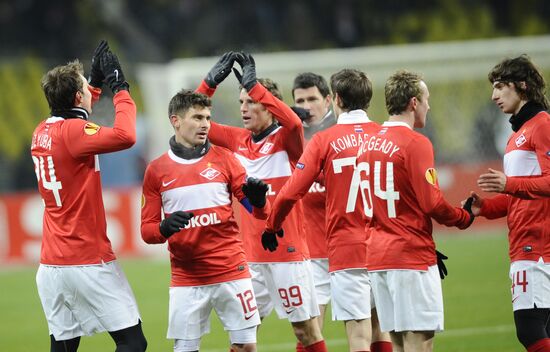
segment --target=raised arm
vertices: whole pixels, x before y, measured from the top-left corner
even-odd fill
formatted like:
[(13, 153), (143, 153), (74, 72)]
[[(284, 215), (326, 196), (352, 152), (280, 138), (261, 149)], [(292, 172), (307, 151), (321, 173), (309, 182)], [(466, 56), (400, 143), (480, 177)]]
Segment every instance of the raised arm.
[(324, 159), (321, 155), (321, 149), (319, 145), (318, 140), (315, 136), (308, 144), (304, 152), (291, 176), (279, 192), (273, 204), (271, 213), (266, 224), (266, 230), (269, 232), (276, 232), (282, 228), (282, 225), (286, 217), (290, 212), (297, 201), (302, 198), (307, 193), (311, 186), (319, 176), (322, 170), (322, 166)]

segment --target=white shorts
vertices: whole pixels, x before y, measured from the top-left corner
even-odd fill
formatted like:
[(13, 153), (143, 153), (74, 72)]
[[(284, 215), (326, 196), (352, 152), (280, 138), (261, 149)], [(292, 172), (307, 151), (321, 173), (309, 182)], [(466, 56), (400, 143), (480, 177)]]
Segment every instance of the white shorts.
[(249, 269), (252, 275), (252, 281), (261, 317), (269, 315), (274, 308), (279, 318), (282, 319), (286, 318), (291, 322), (298, 322), (305, 321), (320, 315), (319, 309), (315, 293), (310, 263), (306, 261), (300, 262), (264, 263), (249, 263)]
[(550, 263), (546, 263), (540, 258), (538, 262), (532, 261), (515, 261), (511, 263), (509, 275), (512, 282), (511, 293), (513, 308), (514, 311), (523, 309), (527, 309), (538, 308), (550, 308)]
[(313, 279), (315, 287), (316, 298), (319, 305), (326, 305), (330, 302), (331, 298), (331, 292), (329, 268), (328, 259), (312, 259), (310, 260), (312, 271)]
[(366, 269), (350, 269), (330, 272), (330, 284), (332, 292), (332, 320), (336, 320), (343, 321), (369, 319), (371, 316), (371, 289), (369, 277)]
[(71, 266), (53, 266), (41, 264), (37, 272), (36, 279), (38, 291), (48, 324), (50, 334), (54, 336), (56, 340), (65, 340), (85, 335), (90, 335), (106, 331), (115, 331), (127, 328), (138, 324), (140, 316), (134, 295), (122, 270), (116, 261), (95, 265)]
[(442, 331), (444, 323), (442, 289), (437, 265), (433, 265), (427, 271), (405, 270), (370, 271), (369, 275), (381, 328), (383, 332), (393, 331), (397, 332), (408, 331)]
[[(212, 285), (180, 287), (170, 287), (169, 294), (169, 322), (167, 338), (189, 340), (197, 339), (210, 332), (210, 323), (209, 319), (211, 310), (215, 310), (226, 331), (241, 330), (259, 325), (260, 318), (250, 278), (231, 281)], [(255, 343), (255, 341), (231, 341), (235, 343)]]

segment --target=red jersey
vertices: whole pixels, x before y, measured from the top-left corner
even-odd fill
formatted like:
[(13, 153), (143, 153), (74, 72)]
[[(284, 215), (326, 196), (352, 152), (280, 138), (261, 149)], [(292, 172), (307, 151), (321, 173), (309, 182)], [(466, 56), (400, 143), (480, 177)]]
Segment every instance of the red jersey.
[(427, 270), (429, 266), (436, 265), (435, 245), (432, 236), (432, 218), (441, 224), (463, 228), (468, 226), (470, 218), (468, 212), (458, 207), (451, 206), (443, 197), (438, 185), (434, 162), (432, 143), (424, 136), (412, 130), (407, 124), (399, 122), (385, 122), (379, 131), (362, 146), (357, 161), (357, 167), (362, 179), (360, 187), (363, 191), (368, 237), (367, 267), (370, 271), (394, 269)]
[(512, 261), (523, 260), (532, 260), (537, 261), (541, 256), (546, 263), (550, 262), (550, 119), (550, 115), (546, 112), (542, 111), (526, 122), (522, 126), (518, 131), (512, 134), (508, 141), (504, 158), (504, 172), (507, 177), (504, 193), (483, 201), (481, 215), (491, 219), (506, 216), (509, 229), (509, 254)]
[[(303, 150), (303, 129), (301, 121), (298, 117), (286, 104), (275, 97), (264, 87), (258, 83), (248, 93), (251, 98), (265, 106), (279, 122), (280, 126), (263, 139), (257, 142), (253, 141), (251, 132), (243, 128), (222, 125), (212, 122), (209, 137), (212, 143), (222, 146), (231, 150), (244, 167), (249, 176), (261, 179), (269, 185), (268, 198), (273, 204), (274, 199), (290, 176)], [(301, 201), (292, 211), (284, 225), (285, 236), (279, 240), (279, 248), (273, 252), (264, 250), (261, 243), (261, 235), (265, 228), (265, 220), (258, 220), (246, 212), (242, 214), (241, 228), (243, 235), (245, 252), (248, 261), (257, 263), (301, 261), (310, 256), (304, 234), (303, 213)], [(203, 81), (197, 91), (212, 96), (215, 90), (208, 87)]]
[[(97, 154), (117, 151), (129, 148), (135, 143), (136, 137), (135, 121), (136, 117), (136, 107), (128, 91), (122, 90), (113, 97), (116, 114), (113, 128), (98, 125), (79, 118), (66, 119), (53, 116), (42, 122), (36, 128), (32, 137), (31, 153), (38, 182), (38, 188), (45, 205), (43, 224), (43, 234), (40, 263), (50, 265), (74, 265), (97, 264), (114, 260), (115, 256), (106, 233), (106, 222), (101, 187), (99, 161)], [(92, 90), (94, 101), (98, 98), (100, 90)], [(84, 109), (79, 109), (83, 113), (87, 114)]]
[(366, 267), (367, 241), (364, 222), (361, 217), (363, 210), (362, 200), (359, 191), (359, 175), (355, 173), (355, 163), (358, 150), (360, 145), (379, 129), (379, 125), (370, 121), (363, 110), (355, 110), (348, 113), (344, 113), (339, 116), (336, 125), (315, 134), (308, 144), (292, 176), (282, 189), (275, 201), (267, 225), (268, 230), (274, 231), (279, 229), (295, 202), (305, 195), (319, 175), (323, 173), (326, 192), (326, 242), (328, 246), (329, 271)]
[[(241, 189), (246, 180), (245, 170), (229, 150), (212, 145), (207, 154), (200, 158), (188, 160), (178, 157), (170, 150), (157, 159), (152, 161), (146, 169), (143, 185), (143, 198), (141, 218), (141, 234), (146, 243), (163, 243), (168, 241), (171, 263), (171, 286), (193, 286), (213, 284), (250, 277), (237, 224), (234, 218), (232, 204), (232, 194), (240, 201), (245, 197)], [(185, 228), (166, 239), (160, 232), (161, 208), (165, 217), (176, 211), (188, 211), (195, 215)], [(254, 208), (254, 215), (265, 219), (271, 207), (267, 201), (263, 209)]]

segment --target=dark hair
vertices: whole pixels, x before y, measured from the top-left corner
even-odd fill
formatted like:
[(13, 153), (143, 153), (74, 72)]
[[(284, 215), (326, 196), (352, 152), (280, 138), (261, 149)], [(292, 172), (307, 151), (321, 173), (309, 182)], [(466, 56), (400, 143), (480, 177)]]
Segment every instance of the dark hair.
[(186, 111), (194, 106), (206, 107), (210, 108), (212, 105), (211, 100), (208, 96), (191, 90), (183, 89), (173, 96), (169, 103), (168, 111), (169, 117), (173, 115), (180, 114), (184, 115)]
[(330, 81), (331, 89), (334, 96), (338, 93), (341, 103), (341, 108), (346, 111), (361, 109), (365, 110), (368, 108), (373, 94), (371, 81), (368, 78), (364, 72), (354, 69), (344, 69), (332, 75)]
[(62, 66), (58, 66), (47, 72), (41, 79), (41, 85), (49, 105), (50, 109), (54, 110), (69, 109), (74, 107), (75, 96), (78, 91), (83, 92), (83, 67), (79, 60), (74, 60)]
[[(545, 95), (545, 81), (541, 73), (533, 63), (528, 55), (524, 54), (514, 58), (506, 58), (495, 66), (488, 74), (488, 78), (491, 83), (497, 81), (505, 83), (513, 83), (518, 94), (523, 99), (536, 102), (543, 105), (544, 109), (548, 110), (550, 106), (548, 99)], [(522, 88), (519, 82), (525, 82), (526, 87)]]
[(321, 76), (311, 72), (302, 73), (295, 77), (292, 90), (293, 97), (294, 99), (294, 91), (297, 89), (305, 89), (313, 87), (317, 87), (322, 97), (327, 97), (330, 93), (329, 88), (325, 79)]
[(273, 95), (282, 101), (283, 99), (281, 91), (277, 83), (272, 80), (268, 78), (257, 78), (258, 82), (263, 86)]
[(422, 77), (420, 74), (411, 72), (404, 70), (399, 70), (389, 77), (385, 85), (385, 100), (387, 112), (391, 115), (396, 115), (405, 111), (411, 98), (415, 97), (420, 101), (422, 101), (422, 92), (420, 84), (422, 81)]

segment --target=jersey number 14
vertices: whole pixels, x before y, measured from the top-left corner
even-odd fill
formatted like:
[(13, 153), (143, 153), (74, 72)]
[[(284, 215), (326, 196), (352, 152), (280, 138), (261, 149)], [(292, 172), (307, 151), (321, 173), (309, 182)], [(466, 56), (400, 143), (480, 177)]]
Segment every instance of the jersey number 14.
[(35, 170), (37, 181), (42, 183), (44, 189), (52, 191), (54, 196), (57, 208), (62, 206), (62, 204), (59, 190), (62, 189), (62, 185), (60, 181), (57, 180), (55, 173), (55, 169), (52, 156), (47, 156), (46, 159), (48, 167), (48, 172), (49, 182), (46, 177), (45, 157), (41, 156), (37, 157), (36, 156), (32, 156), (33, 161), (35, 166)]

